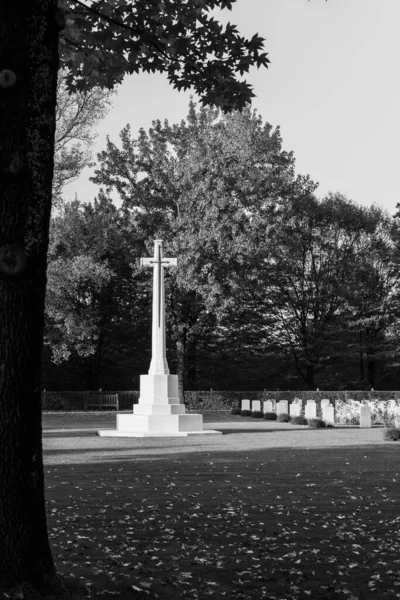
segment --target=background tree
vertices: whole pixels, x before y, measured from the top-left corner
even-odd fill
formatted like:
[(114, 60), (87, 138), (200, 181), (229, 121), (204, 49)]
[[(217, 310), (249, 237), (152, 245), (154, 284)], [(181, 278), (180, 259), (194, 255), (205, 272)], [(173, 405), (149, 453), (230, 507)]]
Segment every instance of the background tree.
[(91, 256), (80, 255), (70, 259), (58, 258), (49, 264), (48, 273), (47, 304), (47, 314), (52, 326), (47, 338), (47, 343), (51, 343), (54, 363), (60, 364), (63, 360), (67, 360), (74, 351), (79, 355), (85, 357), (95, 354), (100, 340), (99, 329), (102, 323), (102, 316), (100, 312), (101, 297), (106, 294), (114, 274), (105, 264), (96, 263)]
[(71, 91), (83, 91), (97, 86), (113, 88), (126, 74), (144, 70), (166, 72), (170, 82), (178, 88), (193, 87), (206, 102), (218, 104), (227, 110), (241, 107), (251, 99), (251, 87), (235, 77), (253, 65), (267, 66), (261, 38), (255, 36), (250, 40), (240, 37), (233, 27), (223, 28), (207, 14), (210, 8), (231, 6), (224, 0), (205, 0), (196, 5), (152, 0), (144, 4), (132, 1), (92, 3), (87, 7), (79, 0), (63, 0), (58, 8), (56, 0), (35, 0), (22, 4), (5, 0), (0, 5), (0, 114), (8, 116), (0, 121), (0, 292), (2, 299), (0, 310), (0, 433), (3, 451), (0, 457), (0, 592), (19, 586), (28, 598), (34, 588), (44, 598), (50, 591), (60, 590), (49, 545), (46, 527), (41, 432), (41, 394), (40, 390), (48, 241), (54, 164), (57, 78), (60, 53), (63, 65), (68, 70), (67, 85)]
[(91, 152), (96, 136), (95, 128), (99, 121), (105, 116), (111, 105), (111, 98), (113, 91), (100, 88), (93, 88), (80, 93), (70, 94), (65, 83), (66, 71), (61, 69), (58, 73), (57, 86), (57, 98), (54, 169), (53, 182), (53, 207), (59, 208), (62, 201), (62, 192), (65, 185), (77, 179), (83, 169), (94, 165)]
[(264, 241), (260, 247), (260, 259), (263, 265), (259, 278), (261, 296), (264, 296), (264, 313), (268, 320), (266, 328), (267, 334), (275, 346), (291, 354), (295, 365), (310, 390), (315, 388), (315, 375), (337, 350), (336, 315), (343, 311), (348, 302), (349, 290), (353, 283), (353, 272), (356, 262), (357, 245), (363, 234), (369, 227), (370, 211), (356, 205), (339, 194), (331, 195), (320, 201), (308, 193), (294, 198), (291, 202), (283, 205), (265, 229)]
[(154, 238), (162, 238), (166, 244), (166, 251), (178, 257), (179, 268), (173, 273), (168, 273), (166, 286), (169, 312), (173, 326), (171, 333), (175, 342), (177, 355), (177, 369), (181, 384), (187, 389), (193, 388), (196, 377), (196, 344), (203, 343), (214, 327), (217, 316), (230, 301), (249, 260), (247, 243), (252, 211), (263, 215), (290, 190), (294, 180), (293, 155), (283, 151), (279, 130), (262, 123), (262, 118), (249, 110), (224, 116), (214, 109), (203, 108), (197, 111), (195, 104), (191, 102), (187, 120), (172, 126), (156, 121), (148, 132), (141, 130), (136, 140), (131, 138), (129, 126), (124, 127), (120, 135), (122, 145), (120, 149), (107, 138), (107, 150), (99, 154), (100, 168), (96, 170), (92, 181), (105, 187), (107, 193), (116, 190), (121, 198), (123, 210), (130, 214), (136, 237), (141, 235), (146, 252), (150, 252)]
[(128, 234), (126, 219), (105, 194), (100, 194), (92, 204), (75, 201), (65, 206), (61, 212), (52, 222), (49, 252), (48, 281), (46, 299), (46, 319), (45, 342), (51, 349), (53, 363), (59, 365), (71, 359), (74, 367), (79, 366), (80, 372), (86, 376), (86, 385), (91, 389), (99, 389), (101, 372), (125, 365), (133, 366), (133, 356), (143, 338), (144, 325), (149, 323), (143, 312), (143, 290), (137, 279), (140, 275), (138, 267), (138, 246)]
[(357, 245), (358, 260), (354, 274), (354, 283), (349, 305), (350, 317), (349, 327), (355, 337), (353, 347), (359, 358), (359, 380), (368, 388), (375, 387), (380, 378), (378, 369), (388, 362), (393, 353), (397, 353), (397, 344), (393, 344), (394, 340), (389, 331), (393, 332), (398, 316), (397, 298), (399, 281), (399, 273), (398, 236), (396, 222), (382, 209), (376, 206), (370, 209), (369, 227), (361, 237)]

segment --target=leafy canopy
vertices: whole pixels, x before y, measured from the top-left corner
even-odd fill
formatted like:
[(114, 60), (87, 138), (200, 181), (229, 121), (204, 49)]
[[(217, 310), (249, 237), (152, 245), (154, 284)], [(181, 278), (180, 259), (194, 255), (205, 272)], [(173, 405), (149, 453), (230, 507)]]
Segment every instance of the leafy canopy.
[(204, 105), (215, 105), (228, 112), (235, 108), (242, 109), (254, 96), (251, 86), (245, 81), (239, 81), (236, 76), (246, 74), (251, 66), (268, 67), (269, 60), (263, 49), (264, 39), (255, 34), (250, 40), (240, 36), (235, 26), (229, 23), (225, 27), (210, 14), (215, 9), (231, 9), (235, 0), (110, 0), (84, 3), (80, 0), (62, 0), (61, 5), (66, 17), (66, 25), (60, 36), (61, 65), (68, 70), (67, 84), (70, 91), (83, 91), (96, 85), (110, 89), (122, 82), (125, 75), (142, 71), (166, 73), (171, 84), (178, 90), (192, 88), (198, 93)]
[(58, 73), (57, 91), (55, 147), (53, 182), (53, 207), (60, 207), (62, 203), (62, 192), (65, 185), (77, 179), (82, 170), (95, 164), (91, 160), (91, 152), (96, 136), (95, 127), (106, 114), (111, 106), (111, 96), (116, 92), (95, 87), (80, 93), (70, 94), (66, 87), (64, 70), (60, 69)]

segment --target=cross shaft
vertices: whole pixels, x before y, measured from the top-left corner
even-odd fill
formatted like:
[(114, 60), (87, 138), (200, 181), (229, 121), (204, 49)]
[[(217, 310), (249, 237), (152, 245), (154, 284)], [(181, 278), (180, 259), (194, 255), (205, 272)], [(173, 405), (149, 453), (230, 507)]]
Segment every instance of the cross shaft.
[(150, 258), (142, 258), (139, 265), (153, 268), (153, 294), (152, 317), (152, 358), (150, 366), (149, 373), (160, 374), (169, 374), (166, 356), (165, 329), (165, 302), (164, 279), (164, 268), (167, 267), (177, 266), (177, 258), (163, 258), (163, 245), (162, 240), (154, 240), (154, 256)]

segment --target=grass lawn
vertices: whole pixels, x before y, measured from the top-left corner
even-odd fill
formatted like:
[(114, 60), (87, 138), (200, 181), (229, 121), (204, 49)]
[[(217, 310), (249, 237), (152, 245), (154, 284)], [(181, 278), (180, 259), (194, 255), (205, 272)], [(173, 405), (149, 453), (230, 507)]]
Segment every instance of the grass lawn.
[(383, 442), (383, 430), (354, 428), (317, 430), (235, 416), (205, 415), (205, 426), (224, 431), (224, 435), (206, 438), (101, 438), (96, 435), (96, 428), (115, 428), (115, 415), (49, 415), (44, 415), (44, 440), (49, 532), (58, 571), (67, 579), (72, 577), (81, 582), (82, 597), (112, 599), (204, 599), (339, 599), (355, 600), (400, 598), (400, 442)]

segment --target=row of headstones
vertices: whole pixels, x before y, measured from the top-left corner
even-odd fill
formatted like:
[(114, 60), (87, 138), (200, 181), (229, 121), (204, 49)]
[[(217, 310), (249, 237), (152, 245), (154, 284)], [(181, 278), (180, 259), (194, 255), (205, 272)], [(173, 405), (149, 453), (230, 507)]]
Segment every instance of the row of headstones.
[[(296, 401), (289, 404), (288, 400), (283, 400), (276, 402), (272, 400), (267, 400), (263, 402), (263, 413), (274, 412), (278, 415), (282, 413), (286, 414), (290, 414), (291, 417), (300, 416), (302, 404)], [(328, 424), (334, 424), (334, 408), (329, 399), (321, 399), (321, 406), (322, 419)], [(371, 408), (365, 404), (360, 407), (360, 427), (371, 427)], [(261, 401), (245, 399), (241, 401), (241, 410), (250, 410), (253, 412), (261, 412)], [(310, 419), (317, 418), (317, 406), (315, 400), (307, 400), (305, 407), (304, 415), (306, 419)]]

